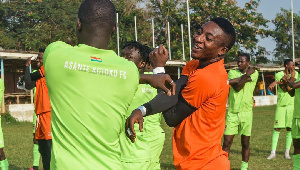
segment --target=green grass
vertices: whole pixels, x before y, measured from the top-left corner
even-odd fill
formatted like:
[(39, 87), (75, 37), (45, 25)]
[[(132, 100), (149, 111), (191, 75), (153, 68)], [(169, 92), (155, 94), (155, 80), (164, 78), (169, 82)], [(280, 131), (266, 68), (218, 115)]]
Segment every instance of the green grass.
[[(271, 149), (271, 141), (273, 129), (273, 125), (275, 110), (276, 106), (266, 106), (264, 107), (256, 107), (254, 110), (253, 122), (252, 135), (250, 141), (250, 150), (249, 169), (257, 170), (274, 169), (286, 169), (284, 170), (293, 169), (292, 160), (288, 160), (284, 159), (285, 147), (285, 137), (286, 131), (284, 130), (280, 133), (280, 137), (278, 143), (276, 155), (276, 160), (269, 160), (265, 159), (269, 156)], [(166, 133), (166, 139), (163, 151), (161, 157), (161, 169), (175, 169), (173, 165), (172, 148), (172, 128), (169, 128), (163, 121), (162, 126)], [(229, 159), (231, 164), (231, 169), (240, 169), (241, 161), (241, 139), (239, 135), (236, 135), (233, 142)], [(293, 154), (293, 145), (291, 151)]]
[[(250, 149), (251, 153), (249, 163), (249, 169), (257, 170), (264, 169), (292, 169), (292, 160), (284, 160), (285, 144), (285, 129), (280, 135), (277, 150), (277, 158), (274, 160), (266, 160), (267, 156), (269, 156), (271, 148), (271, 140), (273, 128), (274, 115), (275, 111), (275, 106), (268, 106), (266, 107), (258, 107), (254, 109), (254, 113), (252, 134), (250, 144)], [(5, 150), (4, 150), (10, 164), (10, 169), (27, 169), (32, 166), (32, 123), (27, 122), (23, 123), (15, 122), (13, 120), (7, 119), (3, 116), (2, 119), (2, 125), (5, 142)], [(163, 151), (161, 157), (161, 165), (162, 169), (175, 169), (173, 165), (172, 144), (172, 128), (169, 128), (163, 121), (162, 126), (166, 133), (166, 139)], [(237, 135), (234, 140), (231, 150), (230, 158), (231, 165), (231, 169), (240, 169), (241, 159), (241, 153), (240, 136)], [(293, 153), (293, 146), (292, 151)]]

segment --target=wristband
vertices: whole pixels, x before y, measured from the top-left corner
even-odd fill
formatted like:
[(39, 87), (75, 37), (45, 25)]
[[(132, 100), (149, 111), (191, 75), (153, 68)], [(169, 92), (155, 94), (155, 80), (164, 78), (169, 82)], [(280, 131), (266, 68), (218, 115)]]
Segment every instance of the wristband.
[(138, 109), (141, 111), (143, 116), (147, 115), (146, 114), (146, 109), (147, 111), (146, 107), (144, 107), (143, 105), (137, 108)]
[(165, 71), (164, 67), (157, 67), (153, 69), (153, 74), (164, 73), (165, 73)]

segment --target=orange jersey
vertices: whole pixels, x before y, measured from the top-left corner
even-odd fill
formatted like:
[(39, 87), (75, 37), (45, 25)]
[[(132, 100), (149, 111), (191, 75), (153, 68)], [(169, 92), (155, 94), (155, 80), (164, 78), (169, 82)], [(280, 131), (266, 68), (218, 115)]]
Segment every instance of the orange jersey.
[(186, 64), (183, 68), (181, 75), (189, 76), (192, 72), (198, 68), (199, 64), (199, 60), (196, 60), (194, 59), (192, 60), (187, 63)]
[(50, 100), (48, 93), (48, 89), (46, 83), (45, 75), (44, 66), (40, 66), (42, 67), (37, 71), (39, 71), (42, 77), (36, 81), (36, 86), (35, 103), (35, 111), (37, 115), (38, 115), (45, 112), (49, 112), (51, 111), (51, 107)]
[[(177, 169), (205, 169), (205, 166), (213, 167), (211, 164), (224, 164), (229, 165), (229, 162), (227, 158), (227, 153), (222, 150), (221, 144), (221, 140), (225, 127), (226, 104), (229, 91), (229, 86), (227, 83), (228, 76), (224, 66), (224, 59), (215, 63), (209, 65), (202, 69), (196, 69), (189, 75), (187, 86), (183, 89), (182, 94), (183, 98), (191, 105), (198, 109), (191, 115), (174, 128), (173, 137), (173, 148), (174, 164)], [(190, 70), (195, 69), (192, 64)], [(225, 156), (226, 159), (221, 159), (219, 158)], [(225, 169), (229, 169), (228, 165)]]

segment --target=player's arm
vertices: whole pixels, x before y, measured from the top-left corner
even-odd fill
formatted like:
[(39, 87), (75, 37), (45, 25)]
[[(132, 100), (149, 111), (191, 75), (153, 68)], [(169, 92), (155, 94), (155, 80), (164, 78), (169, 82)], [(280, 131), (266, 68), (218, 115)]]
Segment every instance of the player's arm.
[(281, 81), (274, 81), (274, 82), (270, 84), (268, 88), (271, 90), (273, 90), (276, 85), (281, 83), (279, 82)]
[[(186, 85), (187, 79), (188, 81), (188, 76), (182, 76), (174, 83), (176, 84), (175, 95), (169, 96), (166, 95), (162, 92), (157, 95), (150, 101), (144, 104), (137, 109), (133, 111), (131, 115), (126, 121), (126, 129), (132, 127), (134, 123), (139, 123), (140, 125), (140, 130), (142, 130), (143, 124), (143, 116), (153, 115), (154, 114), (166, 111), (170, 109), (175, 106), (178, 102), (178, 97), (180, 93), (180, 92)], [(130, 132), (126, 131), (127, 136), (132, 140), (130, 141), (134, 141), (135, 136), (135, 132), (133, 128), (130, 130), (134, 133), (130, 136)], [(172, 117), (173, 116), (168, 114), (174, 114), (172, 113), (165, 113), (164, 116)]]
[[(252, 81), (250, 76), (255, 72), (255, 69), (253, 68), (248, 68), (245, 75), (241, 76), (241, 77), (240, 81), (236, 84), (231, 85), (235, 91), (239, 92), (245, 85), (245, 83), (250, 82), (248, 81)], [(230, 85), (230, 81), (229, 79), (229, 83)]]
[(29, 90), (34, 88), (35, 86), (35, 84), (36, 80), (37, 80), (42, 77), (43, 76), (41, 76), (39, 71), (32, 73), (30, 73), (30, 71), (29, 67), (31, 64), (31, 57), (29, 57), (26, 62), (25, 74), (24, 76), (25, 88)]

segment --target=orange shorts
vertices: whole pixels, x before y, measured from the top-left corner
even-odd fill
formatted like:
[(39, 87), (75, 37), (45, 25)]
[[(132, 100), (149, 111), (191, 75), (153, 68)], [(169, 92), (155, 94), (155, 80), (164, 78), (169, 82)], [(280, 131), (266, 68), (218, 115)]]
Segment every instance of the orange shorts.
[(38, 141), (40, 139), (44, 139), (48, 140), (52, 139), (51, 130), (51, 112), (46, 112), (38, 115), (37, 119), (36, 128), (35, 137)]
[(230, 170), (230, 163), (227, 156), (226, 155), (222, 155), (218, 157), (207, 164), (202, 168), (200, 169), (203, 170), (220, 170), (218, 169), (226, 170)]

